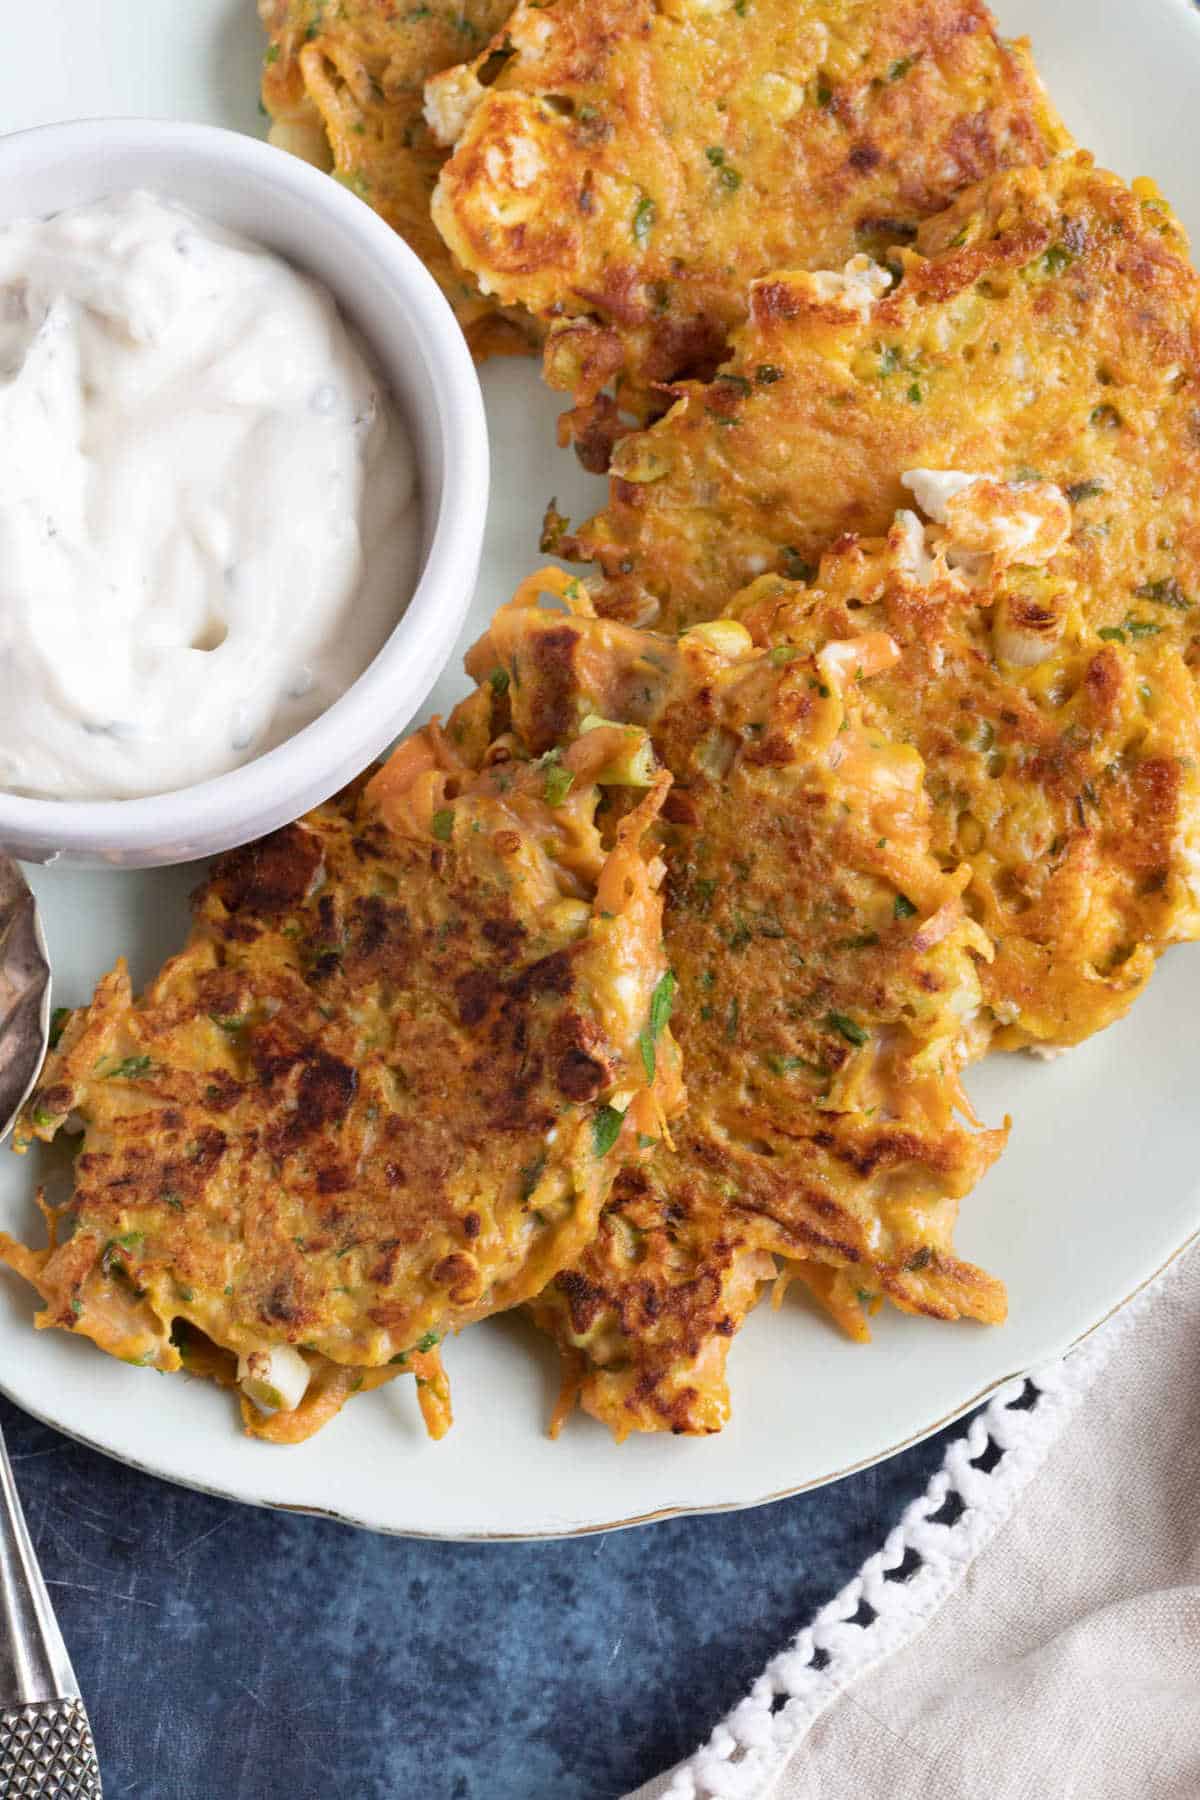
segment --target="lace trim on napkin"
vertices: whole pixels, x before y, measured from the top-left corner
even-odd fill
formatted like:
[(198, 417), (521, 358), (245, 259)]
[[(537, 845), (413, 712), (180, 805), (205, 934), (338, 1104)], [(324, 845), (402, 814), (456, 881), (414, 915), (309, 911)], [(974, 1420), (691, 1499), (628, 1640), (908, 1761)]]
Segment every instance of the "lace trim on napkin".
[(840, 1692), (917, 1633), (958, 1586), (972, 1561), (999, 1528), (1042, 1463), (1116, 1343), (1159, 1286), (1156, 1282), (1063, 1360), (1002, 1386), (947, 1450), (942, 1467), (859, 1573), (764, 1670), (744, 1700), (715, 1728), (707, 1743), (677, 1768), (661, 1800), (760, 1800), (802, 1737)]

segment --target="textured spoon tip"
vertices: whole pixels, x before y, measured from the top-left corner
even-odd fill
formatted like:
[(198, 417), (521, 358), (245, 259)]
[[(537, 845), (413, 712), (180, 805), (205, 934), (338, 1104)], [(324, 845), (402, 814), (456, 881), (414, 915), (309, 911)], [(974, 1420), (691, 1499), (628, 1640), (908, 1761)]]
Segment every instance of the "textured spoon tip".
[(0, 856), (0, 1139), (7, 1133), (15, 1115), (34, 1083), (46, 1050), (49, 1027), (50, 968), (33, 895), (15, 862)]

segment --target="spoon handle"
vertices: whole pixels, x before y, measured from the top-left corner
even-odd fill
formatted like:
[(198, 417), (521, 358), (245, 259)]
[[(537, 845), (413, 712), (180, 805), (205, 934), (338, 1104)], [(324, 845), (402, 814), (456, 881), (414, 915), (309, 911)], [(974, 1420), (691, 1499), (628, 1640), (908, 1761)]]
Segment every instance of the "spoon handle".
[(0, 1794), (28, 1796), (30, 1800), (101, 1800), (100, 1775), (90, 1725), (30, 1539), (8, 1457), (0, 1433)]

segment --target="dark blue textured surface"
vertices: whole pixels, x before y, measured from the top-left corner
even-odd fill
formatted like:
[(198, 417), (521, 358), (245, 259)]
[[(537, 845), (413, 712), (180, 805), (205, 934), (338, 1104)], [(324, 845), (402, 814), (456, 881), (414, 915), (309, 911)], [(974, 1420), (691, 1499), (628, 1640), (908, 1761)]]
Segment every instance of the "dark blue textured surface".
[(37, 1549), (90, 1711), (109, 1800), (611, 1800), (691, 1750), (775, 1651), (853, 1574), (939, 1462), (948, 1433), (833, 1487), (750, 1512), (663, 1523), (605, 1536), (524, 1546), (441, 1545), (382, 1538), (326, 1522), (243, 1507), (173, 1488), (79, 1447), (0, 1400), (0, 1415)]

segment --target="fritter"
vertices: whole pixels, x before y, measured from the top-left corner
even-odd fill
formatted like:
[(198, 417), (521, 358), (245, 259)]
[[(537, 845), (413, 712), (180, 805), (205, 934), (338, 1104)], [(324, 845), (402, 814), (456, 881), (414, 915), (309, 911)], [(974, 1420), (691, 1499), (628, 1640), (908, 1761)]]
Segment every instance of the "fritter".
[(1200, 663), (1200, 280), (1187, 263), (1184, 233), (1150, 183), (1127, 186), (1079, 155), (1047, 166), (996, 175), (921, 227), (917, 248), (896, 253), (899, 284), (868, 308), (811, 273), (780, 273), (754, 284), (749, 324), (735, 338), (734, 357), (711, 384), (686, 386), (668, 417), (618, 446), (608, 509), (559, 546), (563, 553), (597, 561), (608, 578), (596, 602), (602, 611), (669, 629), (721, 613), (737, 588), (764, 572), (802, 575), (842, 532), (880, 535), (910, 498), (900, 479), (909, 470), (964, 471), (1016, 482), (1038, 476), (1061, 487), (1073, 507), (1072, 555), (1091, 627), (1120, 632), (1131, 615), (1157, 620), (1160, 637)]
[(445, 156), (434, 141), (421, 111), (424, 79), (469, 54), (502, 24), (511, 0), (425, 0), (419, 5), (387, 0), (258, 0), (259, 12), (269, 39), (262, 76), (262, 102), (271, 118), (270, 141), (333, 173), (375, 209), (405, 240), (437, 278), (476, 354), (533, 349), (539, 337), (528, 316), (503, 312), (480, 294), (475, 282), (456, 267), (430, 220), (430, 198)]
[[(528, 582), (468, 657), (468, 672), (482, 683), (499, 671), (493, 722), (531, 755), (604, 717), (647, 728), (675, 783), (656, 829), (668, 867), (665, 950), (679, 990), (674, 1019), (687, 1073), (689, 1109), (673, 1131), (674, 1154), (653, 1147), (649, 1164), (622, 1177), (597, 1237), (535, 1302), (535, 1315), (568, 1351), (567, 1380), (620, 1437), (631, 1429), (716, 1430), (728, 1412), (723, 1367), (728, 1342), (772, 1268), (771, 1255), (822, 1267), (812, 1285), (858, 1336), (878, 1299), (938, 1318), (1000, 1319), (1006, 1310), (1002, 1284), (954, 1256), (951, 1241), (957, 1205), (1000, 1151), (1005, 1132), (974, 1130), (957, 1074), (976, 1047), (971, 1025), (981, 1003), (976, 961), (991, 954), (986, 935), (966, 917), (960, 895), (969, 871), (945, 873), (929, 850), (930, 814), (920, 756), (867, 721), (862, 697), (899, 654), (882, 632), (803, 653), (788, 643), (761, 651), (732, 620), (700, 626), (677, 640), (592, 616), (583, 583), (550, 569)], [(557, 594), (571, 609), (567, 616), (536, 605), (539, 590)]]
[[(449, 1413), (433, 1349), (443, 1333), (534, 1296), (591, 1239), (616, 1172), (681, 1104), (678, 1050), (663, 1024), (650, 1067), (642, 1042), (665, 969), (661, 939), (660, 865), (641, 845), (669, 784), (641, 740), (605, 727), (536, 762), (469, 771), (434, 726), (404, 744), (371, 782), (254, 846), (221, 859), (198, 897), (192, 938), (135, 1003), (123, 966), (102, 981), (91, 1007), (74, 1014), (19, 1127), (18, 1148), (81, 1121), (66, 1240), (32, 1251), (0, 1236), (0, 1255), (36, 1285), (45, 1304), (37, 1322), (75, 1330), (126, 1361), (178, 1370), (198, 1333), (203, 1366), (241, 1378), (246, 1425), (255, 1435), (295, 1441), (320, 1425), (348, 1391), (415, 1368), (428, 1421), (440, 1435)], [(596, 818), (605, 783), (633, 773), (646, 788), (604, 844)]]
[(601, 466), (616, 414), (611, 400), (595, 397), (616, 376), (619, 405), (644, 420), (665, 409), (660, 383), (716, 370), (731, 330), (744, 320), (748, 283), (776, 267), (836, 267), (859, 252), (913, 239), (919, 221), (942, 208), (956, 191), (1001, 167), (1040, 161), (1067, 141), (1032, 68), (1027, 46), (1001, 43), (983, 0), (676, 0), (662, 7), (646, 0), (524, 0), (474, 60), (429, 81), (427, 112), (437, 138), (456, 147), (433, 192), (433, 218), (456, 259), (487, 292), (551, 325), (545, 367), (550, 384), (573, 394), (578, 411), (567, 419), (590, 466)]
[(932, 805), (932, 848), (940, 863), (972, 869), (966, 903), (995, 945), (995, 958), (981, 969), (983, 992), (1002, 1047), (1071, 1045), (1123, 1015), (1144, 986), (1164, 945), (1200, 936), (1200, 720), (1192, 675), (1164, 632), (1154, 602), (1134, 599), (1123, 627), (1094, 629), (1087, 621), (1090, 597), (1081, 560), (1060, 542), (1071, 530), (1067, 500), (1047, 483), (1002, 490), (996, 483), (970, 483), (951, 501), (945, 529), (923, 528), (914, 514), (900, 513), (887, 541), (851, 540), (826, 557), (812, 586), (764, 575), (731, 605), (759, 643), (812, 649), (827, 640), (885, 631), (901, 650), (899, 660), (863, 687), (864, 716), (920, 751)]

